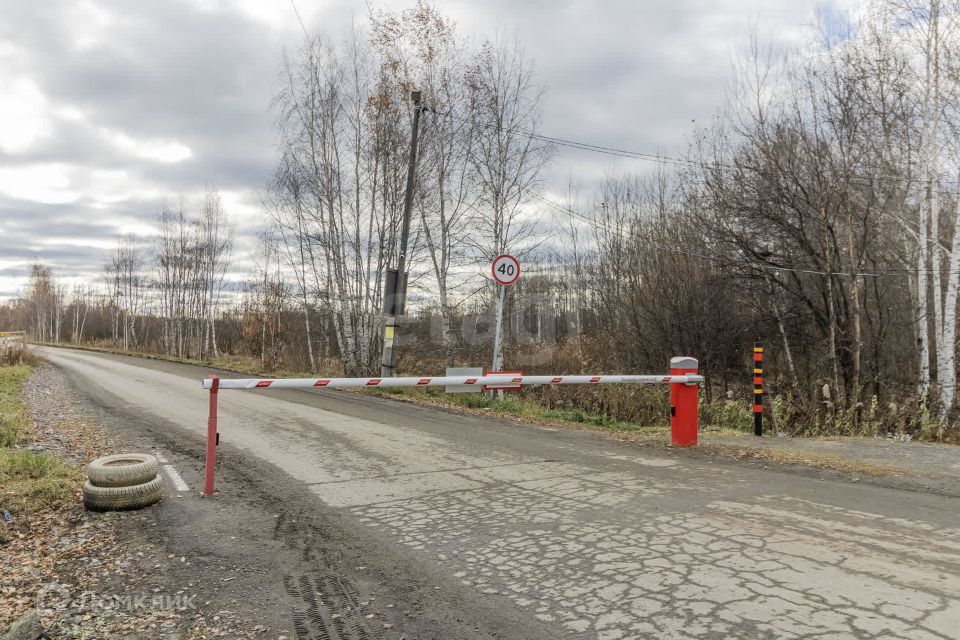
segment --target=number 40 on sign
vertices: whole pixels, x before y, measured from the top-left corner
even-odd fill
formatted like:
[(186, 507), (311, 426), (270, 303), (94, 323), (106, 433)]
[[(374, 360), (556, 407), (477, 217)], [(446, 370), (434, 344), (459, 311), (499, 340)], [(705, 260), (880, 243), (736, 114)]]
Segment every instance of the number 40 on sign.
[(495, 281), (499, 284), (506, 286), (514, 284), (520, 278), (520, 266), (518, 260), (510, 254), (501, 254), (495, 258), (492, 264), (492, 274)]

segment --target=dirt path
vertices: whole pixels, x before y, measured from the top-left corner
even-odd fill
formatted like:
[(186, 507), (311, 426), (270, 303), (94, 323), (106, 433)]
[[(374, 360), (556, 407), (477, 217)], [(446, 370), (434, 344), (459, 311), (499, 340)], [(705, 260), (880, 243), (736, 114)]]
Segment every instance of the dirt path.
[(812, 439), (772, 437), (757, 438), (750, 436), (734, 437), (706, 434), (703, 439), (706, 451), (742, 458), (754, 456), (762, 460), (844, 471), (861, 480), (873, 481), (889, 486), (941, 493), (960, 498), (960, 446), (861, 438), (816, 438)]
[[(225, 463), (221, 496), (212, 501), (193, 496), (164, 501), (157, 530), (162, 543), (213, 576), (201, 586), (223, 592), (213, 609), (237, 600), (273, 631), (292, 627), (298, 638), (322, 637), (339, 623), (352, 637), (421, 638), (826, 638), (849, 637), (952, 638), (960, 620), (960, 526), (955, 498), (721, 462), (696, 453), (624, 445), (588, 433), (547, 429), (448, 413), (380, 399), (339, 394), (276, 391), (268, 394), (241, 392), (222, 398), (221, 419)], [(103, 412), (103, 421), (140, 446), (159, 446), (192, 486), (199, 480), (206, 397), (199, 387), (200, 368), (128, 358), (49, 350), (49, 356)], [(247, 565), (264, 572), (245, 576)]]

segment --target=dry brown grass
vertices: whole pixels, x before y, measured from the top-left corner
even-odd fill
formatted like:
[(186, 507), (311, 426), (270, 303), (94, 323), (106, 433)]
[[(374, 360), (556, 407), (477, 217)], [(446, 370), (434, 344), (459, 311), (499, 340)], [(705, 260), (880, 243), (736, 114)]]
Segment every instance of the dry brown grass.
[(42, 358), (26, 345), (22, 343), (0, 343), (0, 366), (35, 366), (41, 362)]
[(758, 461), (787, 466), (821, 469), (877, 477), (904, 476), (911, 475), (907, 469), (891, 463), (857, 460), (833, 454), (804, 450), (789, 449), (773, 447), (754, 447), (747, 445), (724, 444), (707, 442), (698, 445), (702, 451), (720, 458), (739, 461)]

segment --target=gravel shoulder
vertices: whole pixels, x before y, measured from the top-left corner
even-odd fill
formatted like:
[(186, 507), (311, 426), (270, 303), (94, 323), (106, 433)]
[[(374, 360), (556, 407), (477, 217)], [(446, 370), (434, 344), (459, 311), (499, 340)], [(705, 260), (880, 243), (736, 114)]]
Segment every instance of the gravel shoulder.
[[(14, 513), (9, 532), (11, 542), (3, 549), (4, 607), (0, 609), (0, 629), (32, 610), (37, 611), (46, 633), (53, 638), (215, 638), (216, 626), (206, 625), (206, 618), (197, 607), (201, 593), (188, 581), (170, 580), (171, 568), (180, 570), (181, 560), (157, 542), (159, 508), (140, 511), (97, 514), (85, 510), (80, 503), (79, 481), (74, 498), (32, 517)], [(19, 446), (33, 452), (57, 455), (81, 471), (92, 458), (126, 449), (126, 442), (101, 428), (97, 413), (72, 391), (66, 378), (50, 365), (40, 365), (25, 384), (22, 393), (31, 426)]]
[(23, 392), (36, 426), (32, 448), (55, 451), (80, 464), (105, 453), (134, 451), (158, 453), (191, 486), (189, 491), (177, 492), (165, 470), (167, 490), (161, 503), (142, 511), (108, 514), (89, 513), (77, 503), (47, 517), (57, 521), (41, 533), (25, 529), (12, 558), (32, 557), (32, 579), (17, 587), (20, 613), (34, 606), (39, 596), (43, 621), (52, 638), (248, 638), (305, 639), (552, 638), (550, 631), (499, 607), (496, 598), (477, 598), (458, 581), (424, 566), (409, 550), (376, 533), (357, 534), (362, 526), (347, 514), (329, 509), (306, 487), (275, 468), (223, 445), (218, 470), (218, 494), (204, 498), (198, 493), (202, 467), (200, 439), (195, 435), (146, 421), (120, 407), (102, 404), (79, 383), (46, 363), (38, 367)]

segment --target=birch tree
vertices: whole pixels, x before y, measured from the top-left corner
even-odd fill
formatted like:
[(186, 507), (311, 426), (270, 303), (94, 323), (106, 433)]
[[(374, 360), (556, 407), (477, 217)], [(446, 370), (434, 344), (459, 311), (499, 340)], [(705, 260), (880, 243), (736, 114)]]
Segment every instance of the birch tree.
[(297, 233), (316, 257), (316, 267), (311, 266), (313, 280), (335, 317), (334, 330), (343, 369), (350, 376), (374, 370), (379, 351), (383, 275), (396, 253), (405, 170), (404, 137), (405, 103), (391, 91), (386, 73), (371, 62), (369, 49), (354, 31), (342, 47), (334, 46), (322, 37), (310, 38), (299, 57), (285, 61), (283, 87), (274, 99), (278, 114), (279, 145), (285, 160), (285, 172), (297, 175), (297, 180), (276, 180), (277, 189), (301, 189), (295, 198), (287, 193), (277, 201), (302, 207), (302, 227)]
[(199, 249), (198, 281), (199, 289), (203, 291), (203, 334), (201, 353), (209, 350), (214, 357), (219, 357), (217, 338), (216, 321), (221, 302), (226, 275), (231, 263), (231, 254), (233, 243), (233, 227), (227, 218), (218, 191), (208, 188), (205, 194), (200, 213), (196, 221)]
[[(471, 67), (468, 80), (472, 88), (473, 116), (478, 138), (472, 148), (472, 161), (478, 177), (480, 194), (478, 205), (482, 212), (479, 223), (483, 233), (473, 237), (471, 242), (481, 263), (486, 264), (509, 249), (522, 255), (521, 241), (532, 236), (533, 219), (522, 215), (523, 206), (532, 200), (531, 193), (538, 189), (542, 171), (549, 158), (549, 147), (537, 137), (544, 91), (519, 42), (502, 38), (483, 43)], [(503, 363), (502, 354), (496, 354), (496, 360)], [(495, 286), (491, 297), (496, 298)], [(505, 340), (501, 339), (501, 352)]]
[(537, 80), (535, 72), (518, 40), (500, 39), (483, 43), (470, 70), (469, 79), (472, 89), (474, 125), (478, 132), (476, 144), (472, 148), (472, 159), (480, 184), (479, 206), (485, 211), (481, 223), (485, 233), (478, 246), (483, 258), (489, 260), (515, 245), (530, 233), (532, 222), (521, 217), (522, 206), (531, 200), (530, 193), (538, 187), (542, 171), (549, 157), (549, 147), (536, 137), (540, 124), (544, 88)]
[(455, 335), (453, 326), (454, 304), (452, 295), (466, 283), (451, 281), (451, 272), (471, 260), (466, 243), (477, 221), (478, 180), (472, 157), (477, 140), (477, 126), (473, 117), (474, 97), (468, 84), (469, 63), (469, 43), (457, 36), (454, 21), (441, 15), (435, 7), (420, 1), (415, 7), (398, 15), (383, 13), (372, 17), (373, 43), (381, 58), (381, 65), (388, 70), (399, 94), (412, 86), (422, 90), (426, 107), (422, 119), (416, 207), (420, 219), (426, 253), (434, 277), (441, 324), (441, 340), (447, 366), (453, 366)]

